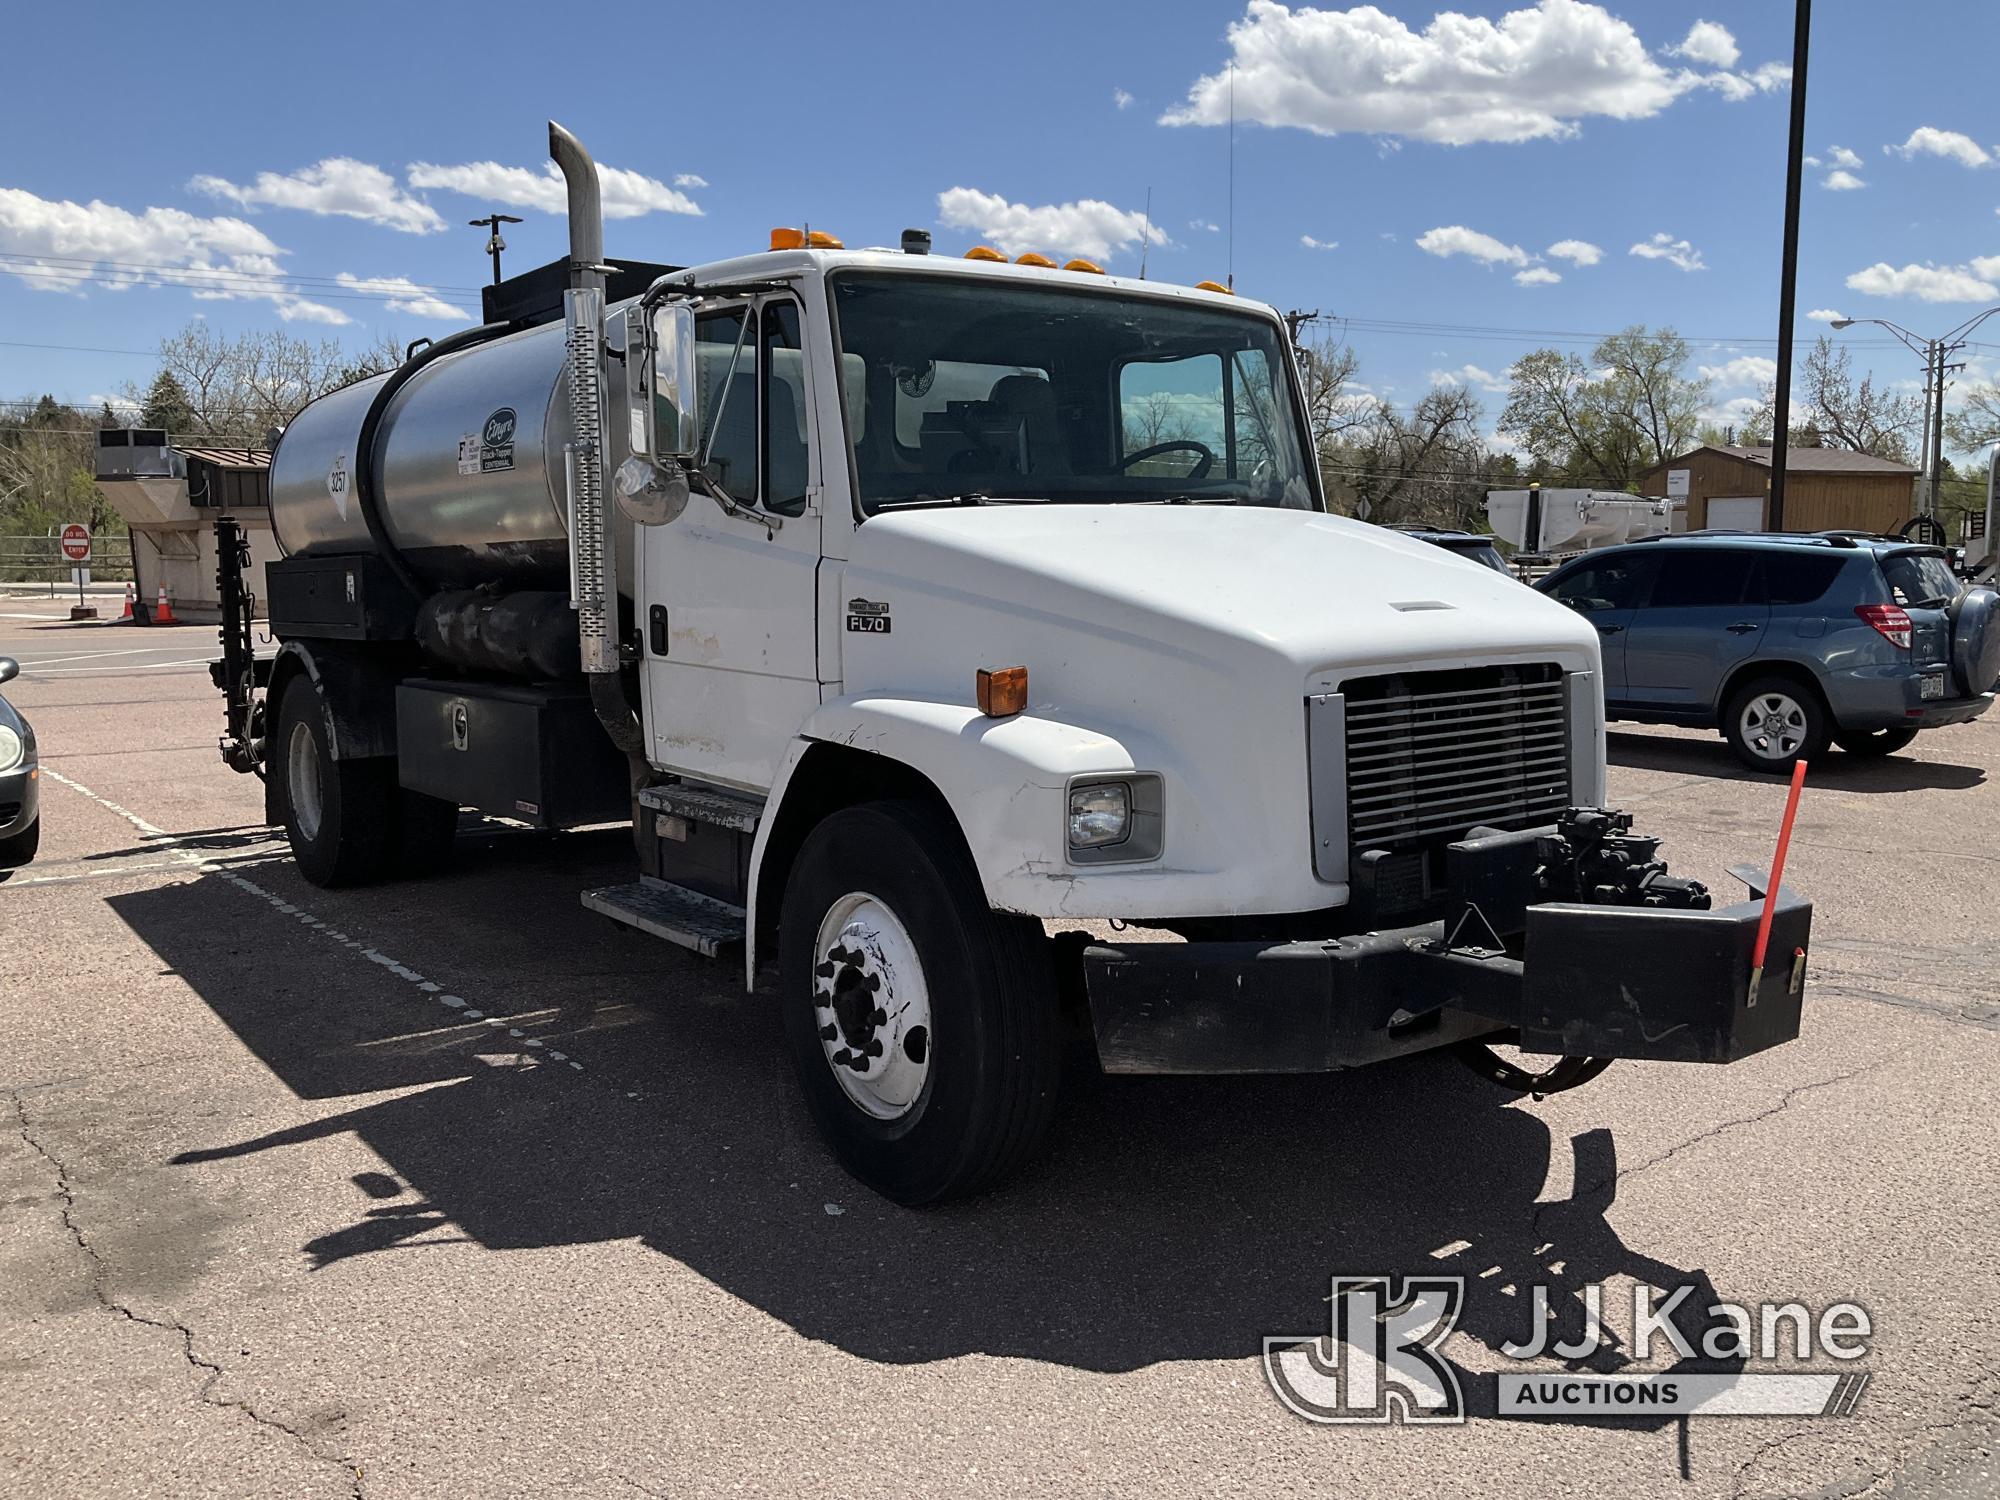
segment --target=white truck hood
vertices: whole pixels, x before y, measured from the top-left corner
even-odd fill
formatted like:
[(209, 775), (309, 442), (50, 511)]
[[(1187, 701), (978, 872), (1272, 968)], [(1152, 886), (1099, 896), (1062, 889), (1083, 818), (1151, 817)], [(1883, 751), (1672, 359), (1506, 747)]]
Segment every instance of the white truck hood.
[(1358, 666), (1376, 670), (1456, 659), (1492, 661), (1543, 653), (1576, 671), (1597, 668), (1596, 632), (1576, 613), (1492, 569), (1382, 528), (1315, 512), (1242, 506), (1127, 504), (1093, 506), (1026, 503), (882, 513), (858, 528), (847, 572), (847, 594), (882, 598), (901, 614), (900, 592), (949, 599), (1080, 632), (1072, 645), (1084, 655), (1093, 636), (1148, 642), (1160, 653), (1229, 672), (1282, 659), (1296, 679)]

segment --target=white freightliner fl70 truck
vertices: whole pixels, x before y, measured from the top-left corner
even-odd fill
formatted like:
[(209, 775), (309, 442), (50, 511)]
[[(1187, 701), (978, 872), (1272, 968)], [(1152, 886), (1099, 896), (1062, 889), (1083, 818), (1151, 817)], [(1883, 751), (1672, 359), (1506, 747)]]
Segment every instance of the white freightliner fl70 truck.
[[(485, 325), (417, 349), (400, 369), (317, 400), (285, 431), (272, 463), (272, 523), (288, 557), (268, 571), (275, 659), (255, 659), (240, 578), (224, 566), (225, 758), (266, 778), (268, 808), (308, 880), (334, 885), (435, 868), (465, 806), (550, 828), (633, 819), (639, 878), (581, 899), (619, 921), (774, 977), (790, 1048), (812, 1114), (850, 1172), (897, 1201), (927, 1204), (989, 1186), (1025, 1157), (1049, 1120), (1065, 1026), (1089, 1029), (1102, 1067), (1129, 1072), (1327, 1071), (1447, 1046), (1512, 1088), (1573, 1087), (1613, 1058), (1726, 1063), (1797, 1035), (1811, 905), (1772, 890), (1770, 959), (1752, 974), (1763, 877), (1743, 905), (1715, 910), (1604, 802), (1604, 739), (1595, 633), (1572, 612), (1473, 562), (1325, 512), (1286, 328), (1272, 309), (1223, 294), (1040, 264), (934, 257), (917, 231), (896, 252), (801, 245), (691, 269), (604, 261), (595, 165), (555, 126), (550, 147), (570, 186), (570, 259), (489, 289)], [(1501, 1060), (1489, 1042), (1560, 1058), (1543, 1073)], [(1147, 942), (1089, 937), (1082, 922), (1150, 929)]]

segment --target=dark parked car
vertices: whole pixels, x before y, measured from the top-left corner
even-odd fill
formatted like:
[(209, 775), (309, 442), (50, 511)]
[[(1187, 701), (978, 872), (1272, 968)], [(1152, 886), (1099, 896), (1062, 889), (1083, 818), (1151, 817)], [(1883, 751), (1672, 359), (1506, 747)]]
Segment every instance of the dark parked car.
[[(39, 843), (38, 766), (34, 734), (25, 719), (0, 695), (0, 870), (26, 864), (35, 857)], [(11, 658), (0, 657), (0, 684), (5, 684), (19, 674), (19, 664)]]
[(1966, 722), (1988, 711), (2000, 668), (2000, 596), (1990, 589), (1961, 587), (1942, 549), (1879, 538), (1708, 533), (1646, 539), (1586, 555), (1551, 574), (1536, 586), (1594, 620), (1602, 640), (1607, 714), (1609, 718), (1717, 727), (1746, 766), (1776, 772), (1823, 753), (1829, 741), (1862, 756), (1887, 754), (1906, 747), (1920, 730)]
[(1513, 572), (1490, 535), (1447, 529), (1401, 524), (1388, 528), (1452, 552), (1512, 577)]

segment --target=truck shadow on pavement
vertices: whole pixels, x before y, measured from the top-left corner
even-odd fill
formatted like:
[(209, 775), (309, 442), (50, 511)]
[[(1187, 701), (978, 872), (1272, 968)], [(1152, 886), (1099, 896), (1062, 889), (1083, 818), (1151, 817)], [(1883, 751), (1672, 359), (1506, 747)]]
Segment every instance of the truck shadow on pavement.
[[(1931, 789), (1962, 790), (1983, 784), (1987, 774), (1982, 766), (1918, 759), (1906, 753), (1880, 757), (1858, 756), (1834, 749), (1811, 763), (1809, 785), (1826, 786), (1853, 793), (1893, 793)], [(1754, 773), (1743, 766), (1718, 736), (1698, 732), (1676, 736), (1622, 732), (1614, 727), (1607, 732), (1607, 758), (1612, 766), (1784, 786), (1786, 777)]]
[[(771, 994), (729, 998), (733, 978), (547, 897), (583, 884), (575, 859), (524, 846), (513, 869), (494, 862), (453, 898), (453, 918), (427, 918), (426, 972), (515, 963), (524, 874), (542, 860), (529, 974), (514, 974), (512, 1010), (465, 980), (461, 987), (544, 1048), (458, 1017), (363, 961), (337, 954), (338, 977), (269, 945), (217, 904), (244, 899), (208, 880), (113, 896), (111, 906), (302, 1101), (417, 1090), (305, 1123), (221, 1137), (171, 1158), (219, 1198), (250, 1192), (292, 1146), (351, 1132), (387, 1166), (323, 1185), (355, 1205), (350, 1225), (267, 1253), (331, 1270), (359, 1256), (416, 1253), (441, 1236), (506, 1250), (637, 1239), (808, 1337), (876, 1362), (915, 1363), (978, 1353), (1112, 1372), (1170, 1361), (1255, 1358), (1265, 1336), (1326, 1333), (1331, 1275), (1442, 1274), (1468, 1278), (1461, 1332), (1490, 1350), (1530, 1334), (1530, 1285), (1545, 1284), (1563, 1336), (1582, 1333), (1581, 1286), (1617, 1277), (1694, 1291), (1675, 1320), (1697, 1347), (1704, 1326), (1693, 1311), (1719, 1299), (1707, 1276), (1627, 1245), (1607, 1217), (1620, 1180), (1613, 1134), (1600, 1128), (1557, 1143), (1543, 1121), (1448, 1057), (1418, 1057), (1342, 1076), (1118, 1079), (1072, 1069), (1048, 1152), (1015, 1183), (976, 1201), (922, 1214), (892, 1207), (843, 1175), (812, 1134), (784, 1057)], [(348, 894), (311, 892), (274, 870), (259, 877), (352, 930), (407, 905), (409, 887)], [(1458, 1368), (1472, 1414), (1493, 1413), (1498, 1354)], [(1615, 1340), (1588, 1368), (1610, 1372), (1627, 1362)], [(1553, 1157), (1568, 1194), (1540, 1202)], [(545, 1059), (553, 1047), (584, 1063), (583, 1072)]]

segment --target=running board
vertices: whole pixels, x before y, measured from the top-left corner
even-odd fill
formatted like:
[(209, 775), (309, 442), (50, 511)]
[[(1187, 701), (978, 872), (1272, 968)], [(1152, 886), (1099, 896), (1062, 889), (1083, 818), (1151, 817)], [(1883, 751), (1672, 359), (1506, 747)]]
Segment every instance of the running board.
[(764, 808), (763, 799), (706, 786), (676, 782), (642, 788), (638, 794), (639, 804), (663, 815), (751, 835), (756, 833)]
[(741, 947), (746, 929), (746, 913), (743, 908), (683, 887), (649, 879), (634, 883), (584, 891), (581, 904), (616, 921), (710, 958)]

